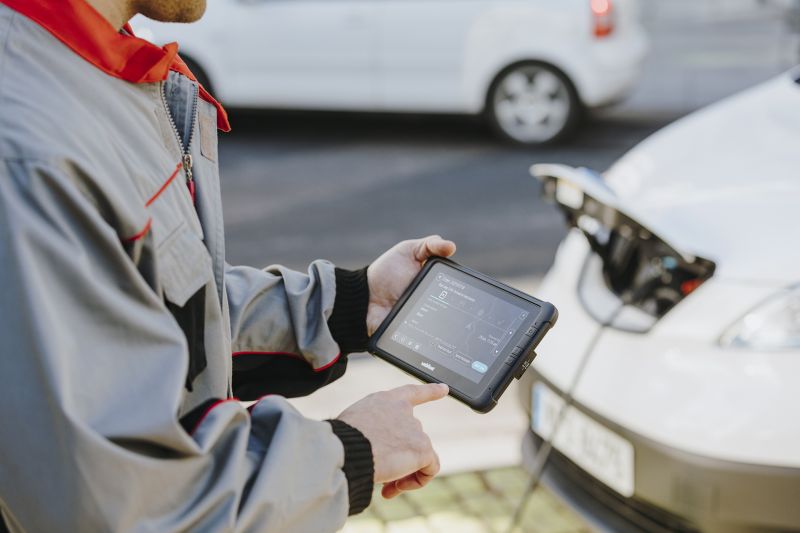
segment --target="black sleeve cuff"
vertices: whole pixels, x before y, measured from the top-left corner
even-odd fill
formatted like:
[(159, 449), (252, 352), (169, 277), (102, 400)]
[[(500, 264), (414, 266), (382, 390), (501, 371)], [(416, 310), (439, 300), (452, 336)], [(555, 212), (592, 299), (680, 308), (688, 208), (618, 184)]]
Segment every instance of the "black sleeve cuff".
[(344, 449), (345, 457), (344, 464), (342, 468), (348, 483), (349, 509), (349, 515), (358, 514), (368, 507), (371, 501), (374, 482), (374, 464), (370, 442), (360, 431), (340, 420), (327, 420), (331, 424), (333, 432), (342, 442)]
[(366, 351), (368, 343), (368, 336), (366, 320), (369, 297), (369, 289), (367, 279), (367, 267), (354, 271), (335, 268), (336, 288), (336, 294), (333, 311), (327, 322), (332, 335), (343, 355), (355, 352)]

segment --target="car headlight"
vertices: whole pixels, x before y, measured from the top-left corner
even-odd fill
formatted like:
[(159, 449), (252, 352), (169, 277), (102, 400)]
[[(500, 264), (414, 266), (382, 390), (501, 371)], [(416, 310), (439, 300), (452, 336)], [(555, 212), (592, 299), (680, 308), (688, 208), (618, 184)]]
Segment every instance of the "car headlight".
[(725, 347), (754, 349), (759, 350), (779, 350), (800, 349), (800, 284), (775, 295), (758, 305), (725, 331), (720, 339), (720, 344)]

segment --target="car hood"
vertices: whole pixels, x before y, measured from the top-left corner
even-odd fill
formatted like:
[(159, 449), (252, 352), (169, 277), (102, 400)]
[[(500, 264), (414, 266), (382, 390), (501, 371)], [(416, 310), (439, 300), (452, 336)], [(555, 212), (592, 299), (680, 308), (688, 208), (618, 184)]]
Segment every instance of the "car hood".
[[(799, 72), (786, 74), (692, 114), (661, 130), (634, 148), (607, 171), (603, 183), (589, 177), (589, 172), (573, 169), (558, 172), (601, 202), (610, 204), (646, 227), (682, 254), (706, 256), (717, 264), (716, 276), (752, 282), (782, 285), (800, 280), (800, 249), (798, 235), (800, 227), (800, 84), (797, 80)], [(533, 174), (553, 174), (552, 165), (536, 165)]]

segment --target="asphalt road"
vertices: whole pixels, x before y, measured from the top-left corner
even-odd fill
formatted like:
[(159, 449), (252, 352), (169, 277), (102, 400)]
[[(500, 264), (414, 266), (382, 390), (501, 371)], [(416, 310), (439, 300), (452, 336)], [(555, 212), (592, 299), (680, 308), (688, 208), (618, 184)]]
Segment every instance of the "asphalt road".
[(565, 230), (558, 212), (538, 199), (538, 186), (526, 171), (533, 162), (553, 162), (587, 166), (601, 171), (646, 136), (692, 110), (775, 75), (792, 65), (796, 43), (774, 12), (747, 0), (646, 2), (645, 18), (653, 45), (641, 82), (627, 103), (592, 118), (569, 144), (535, 149), (510, 146), (492, 138), (479, 121), (468, 118), (238, 111), (232, 114), (234, 131), (221, 139), (221, 160), (229, 261), (260, 266), (277, 262), (303, 270), (309, 261), (322, 256), (348, 268), (364, 265), (392, 244), (406, 238), (438, 233), (458, 242), (457, 260), (499, 278), (541, 274), (550, 264), (557, 245)]

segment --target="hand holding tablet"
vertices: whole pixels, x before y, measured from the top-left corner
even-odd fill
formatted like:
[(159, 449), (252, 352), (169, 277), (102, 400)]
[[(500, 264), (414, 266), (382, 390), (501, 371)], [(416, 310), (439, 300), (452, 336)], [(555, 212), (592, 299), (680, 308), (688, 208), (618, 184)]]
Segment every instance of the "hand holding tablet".
[(557, 319), (557, 311), (553, 305), (534, 298), (477, 272), (440, 257), (434, 257), (428, 261), (371, 338), (369, 351), (420, 379), (432, 383), (440, 382), (448, 385), (452, 396), (480, 412), (490, 411), (514, 377), (520, 378), (535, 356), (534, 349)]

